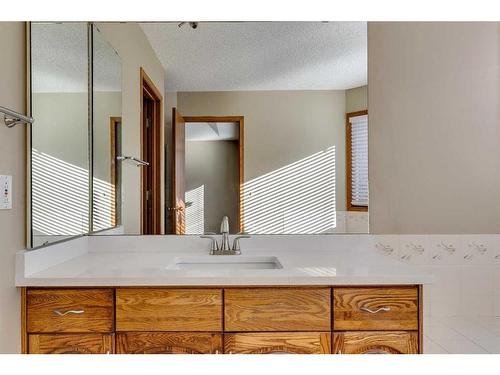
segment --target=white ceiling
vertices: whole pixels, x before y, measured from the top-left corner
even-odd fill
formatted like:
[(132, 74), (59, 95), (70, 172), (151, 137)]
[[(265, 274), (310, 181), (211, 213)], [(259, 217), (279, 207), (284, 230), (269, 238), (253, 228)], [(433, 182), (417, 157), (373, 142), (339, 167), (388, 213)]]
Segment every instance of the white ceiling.
[(215, 91), (238, 90), (322, 90), (345, 89), (361, 86), (367, 84), (367, 24), (363, 22), (200, 22), (197, 29), (193, 29), (187, 24), (180, 28), (177, 23), (141, 23), (142, 27), (166, 71), (166, 79), (165, 86), (168, 91)]
[[(36, 93), (80, 93), (88, 91), (88, 61), (87, 22), (49, 23), (32, 23), (31, 36), (32, 84), (32, 91)], [(95, 29), (94, 36), (94, 91), (121, 91), (121, 63), (120, 58), (99, 32)]]
[(236, 123), (218, 122), (214, 122), (210, 123), (206, 122), (207, 123), (185, 123), (185, 137), (186, 141), (211, 141), (234, 140), (239, 140), (239, 128)]

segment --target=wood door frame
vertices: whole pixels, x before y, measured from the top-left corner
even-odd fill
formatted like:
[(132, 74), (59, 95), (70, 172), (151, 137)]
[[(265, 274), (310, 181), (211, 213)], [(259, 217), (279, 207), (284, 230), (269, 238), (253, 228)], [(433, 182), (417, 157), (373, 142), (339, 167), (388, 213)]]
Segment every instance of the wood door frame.
[(363, 111), (358, 111), (346, 113), (346, 173), (346, 210), (349, 211), (368, 212), (368, 206), (354, 206), (351, 204), (352, 196), (352, 164), (351, 162), (352, 158), (351, 135), (351, 126), (350, 119), (357, 116), (368, 115), (368, 110), (361, 110)]
[(121, 126), (122, 118), (120, 117), (110, 117), (110, 161), (111, 159), (110, 168), (111, 168), (110, 175), (110, 182), (112, 186), (111, 197), (112, 203), (114, 210), (112, 213), (111, 222), (112, 227), (115, 227), (118, 223), (117, 217), (118, 211), (118, 205), (122, 202), (117, 202), (116, 197), (116, 192), (117, 184), (116, 177), (117, 159), (116, 146), (116, 130), (117, 126)]
[(233, 122), (238, 123), (239, 132), (238, 147), (239, 152), (238, 169), (239, 188), (238, 189), (238, 227), (240, 232), (244, 232), (244, 207), (243, 203), (244, 191), (244, 116), (183, 116), (185, 123), (190, 122), (190, 123), (197, 122), (203, 123), (208, 122)]
[(162, 119), (163, 117), (163, 97), (161, 93), (142, 67), (140, 69), (140, 115), (141, 145), (141, 159), (145, 159), (144, 150), (145, 133), (144, 112), (144, 100), (145, 96), (154, 101), (153, 136), (154, 161), (147, 167), (142, 167), (141, 174), (141, 233), (144, 234), (144, 219), (147, 212), (145, 203), (147, 186), (146, 188), (145, 168), (149, 168), (153, 174), (153, 180), (154, 192), (152, 196), (153, 201), (152, 205), (153, 209), (153, 234), (162, 234), (162, 216), (161, 203), (162, 193), (161, 189), (162, 161), (163, 129)]

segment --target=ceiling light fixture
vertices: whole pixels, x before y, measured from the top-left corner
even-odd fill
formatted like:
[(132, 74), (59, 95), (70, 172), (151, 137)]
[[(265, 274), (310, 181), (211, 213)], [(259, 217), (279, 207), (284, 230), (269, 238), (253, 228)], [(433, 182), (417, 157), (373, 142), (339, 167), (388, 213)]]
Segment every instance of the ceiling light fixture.
[(197, 29), (198, 25), (198, 22), (180, 22), (178, 25), (179, 29), (180, 28), (185, 24), (189, 24), (192, 29)]

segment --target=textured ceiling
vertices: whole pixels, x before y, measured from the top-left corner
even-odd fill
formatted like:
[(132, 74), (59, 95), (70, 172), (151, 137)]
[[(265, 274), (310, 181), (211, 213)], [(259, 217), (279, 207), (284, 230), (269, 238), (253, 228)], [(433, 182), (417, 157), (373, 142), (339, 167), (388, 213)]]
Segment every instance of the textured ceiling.
[[(32, 91), (38, 93), (44, 92), (57, 93), (79, 93), (88, 91), (88, 59), (87, 24), (82, 22), (74, 23), (32, 23), (31, 32)], [(119, 57), (96, 29), (94, 41), (94, 91), (121, 91), (121, 62)]]
[(177, 23), (141, 23), (142, 27), (166, 71), (166, 89), (170, 91), (271, 90), (310, 90), (347, 89), (367, 84), (367, 24), (363, 22), (201, 22), (195, 30), (187, 24), (180, 28)]

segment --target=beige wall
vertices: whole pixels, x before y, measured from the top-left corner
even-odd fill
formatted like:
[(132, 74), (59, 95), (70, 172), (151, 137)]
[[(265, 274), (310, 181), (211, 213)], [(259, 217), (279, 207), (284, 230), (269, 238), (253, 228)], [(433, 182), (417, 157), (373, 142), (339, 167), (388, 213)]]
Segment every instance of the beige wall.
[(349, 89), (345, 91), (346, 99), (346, 113), (354, 112), (358, 111), (367, 110), (368, 106), (368, 86), (364, 85), (366, 86), (356, 87), (358, 88)]
[(370, 229), (372, 233), (500, 233), (500, 142), (499, 103), (500, 77), (499, 65), (500, 53), (500, 28), (498, 23), (369, 23), (368, 32), (369, 122), (370, 172)]
[[(141, 157), (140, 138), (140, 68), (143, 68), (160, 92), (164, 92), (164, 70), (141, 28), (137, 23), (98, 23), (98, 27), (106, 39), (118, 53), (122, 61), (122, 154)], [(123, 202), (122, 217), (125, 233), (140, 233), (141, 181), (141, 169), (129, 164), (124, 164), (122, 170), (122, 196)], [(164, 205), (164, 196), (162, 196), (162, 208)], [(164, 162), (162, 157), (162, 166)]]
[(343, 210), (345, 206), (345, 131), (344, 127), (345, 105), (345, 91), (232, 91), (230, 92), (179, 92), (177, 99), (178, 107), (183, 116), (198, 116), (211, 115), (216, 116), (243, 115), (245, 123), (245, 148), (244, 171), (245, 181), (249, 181), (335, 145), (336, 169), (336, 202), (337, 210)]
[[(0, 210), (0, 353), (20, 353), (20, 294), (14, 286), (15, 256), (16, 251), (25, 247), (25, 162), (25, 136), (26, 126), (18, 125), (12, 129), (6, 128), (3, 123), (3, 116), (0, 115), (0, 174), (13, 175), (13, 210)], [(10, 23), (0, 22), (0, 51), (8, 51), (8, 58), (0, 58), (0, 105), (25, 113), (25, 23), (15, 22)]]
[[(230, 233), (238, 233), (238, 194), (239, 180), (238, 176), (239, 168), (239, 150), (237, 141), (187, 141), (185, 152), (185, 174), (186, 192), (196, 189), (203, 185), (204, 199), (204, 232), (210, 232), (219, 233), (222, 216), (229, 216)], [(188, 208), (186, 214), (190, 213)]]

